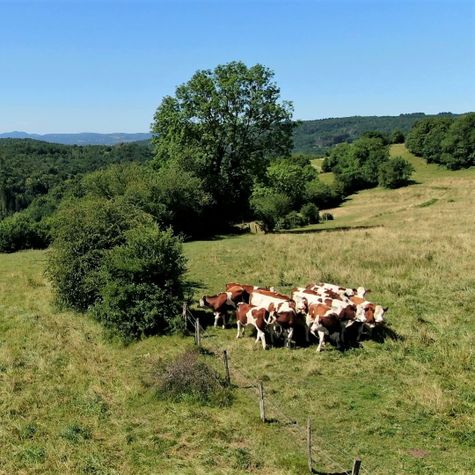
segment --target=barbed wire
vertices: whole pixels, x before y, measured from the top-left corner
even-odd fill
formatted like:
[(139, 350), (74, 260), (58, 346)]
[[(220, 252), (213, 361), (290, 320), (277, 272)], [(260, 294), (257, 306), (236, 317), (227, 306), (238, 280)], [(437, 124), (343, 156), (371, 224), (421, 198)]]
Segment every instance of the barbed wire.
[[(299, 438), (305, 445), (307, 438), (307, 430), (296, 419), (291, 417), (284, 413), (278, 404), (272, 400), (273, 395), (266, 392), (265, 403), (266, 407), (271, 409), (273, 413), (277, 413), (280, 419), (285, 425), (285, 429), (291, 432)], [(324, 459), (333, 469), (335, 468), (345, 474), (349, 475), (351, 471), (346, 470), (341, 463), (335, 461), (327, 452), (322, 449), (322, 438), (315, 435), (312, 430), (312, 455), (320, 460)], [(237, 386), (242, 389), (254, 389), (258, 395), (258, 384), (251, 382), (257, 379), (241, 368), (239, 368), (234, 364), (231, 369), (235, 380), (237, 375), (246, 386)], [(187, 305), (185, 311), (183, 312), (186, 319), (196, 329), (198, 323), (200, 338), (207, 338), (207, 344), (209, 344), (210, 333), (203, 327), (197, 318), (193, 315)], [(209, 353), (220, 360), (223, 358), (219, 355), (225, 351), (220, 348), (213, 347)], [(354, 456), (336, 447), (333, 448), (343, 457), (352, 460)], [(369, 474), (366, 462), (365, 465), (360, 467), (360, 473)], [(318, 447), (315, 447), (315, 440), (318, 439)]]

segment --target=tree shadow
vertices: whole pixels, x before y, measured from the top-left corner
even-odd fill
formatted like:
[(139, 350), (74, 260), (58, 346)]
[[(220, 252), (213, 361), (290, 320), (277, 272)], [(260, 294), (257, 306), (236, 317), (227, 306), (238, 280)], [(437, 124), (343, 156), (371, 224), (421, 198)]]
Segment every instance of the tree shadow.
[(327, 232), (327, 233), (343, 231), (362, 230), (385, 227), (382, 225), (362, 225), (360, 226), (340, 226), (331, 228), (319, 229), (304, 229), (288, 230), (279, 232), (279, 234), (306, 234), (319, 233), (323, 233)]

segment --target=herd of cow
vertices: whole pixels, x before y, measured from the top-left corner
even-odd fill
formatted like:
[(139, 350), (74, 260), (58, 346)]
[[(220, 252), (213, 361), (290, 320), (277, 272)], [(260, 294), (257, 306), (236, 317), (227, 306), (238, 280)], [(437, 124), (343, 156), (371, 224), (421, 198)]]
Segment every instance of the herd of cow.
[(346, 347), (358, 342), (364, 332), (372, 332), (374, 328), (384, 323), (384, 314), (388, 309), (366, 300), (365, 295), (370, 291), (362, 287), (354, 289), (326, 283), (310, 284), (303, 288), (294, 288), (289, 296), (277, 292), (272, 288), (265, 288), (236, 283), (227, 283), (225, 292), (210, 296), (204, 296), (200, 301), (200, 307), (208, 307), (214, 311), (214, 326), (216, 327), (220, 318), (224, 329), (226, 325), (226, 315), (231, 311), (235, 311), (237, 326), (237, 339), (242, 336), (247, 325), (255, 327), (257, 331), (256, 344), (260, 340), (265, 350), (267, 346), (265, 333), (285, 335), (286, 346), (292, 344), (296, 330), (303, 329), (307, 342), (310, 342), (311, 335), (318, 339), (318, 352), (325, 346), (325, 339), (331, 338), (340, 348)]

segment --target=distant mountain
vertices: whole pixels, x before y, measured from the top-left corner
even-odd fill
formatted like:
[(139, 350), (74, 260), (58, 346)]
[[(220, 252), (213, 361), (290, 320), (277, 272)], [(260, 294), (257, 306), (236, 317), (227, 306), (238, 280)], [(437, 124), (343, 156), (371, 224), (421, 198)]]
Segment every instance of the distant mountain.
[(29, 138), (52, 143), (71, 145), (111, 145), (148, 140), (153, 136), (148, 133), (118, 133), (102, 134), (98, 133), (44, 134), (32, 134), (20, 131), (13, 131), (15, 132), (0, 133), (0, 138)]
[[(294, 131), (294, 152), (322, 155), (334, 145), (343, 142), (351, 142), (367, 131), (375, 130), (389, 134), (397, 129), (406, 134), (417, 120), (432, 116), (421, 113), (410, 113), (397, 116), (358, 116), (299, 121)], [(47, 142), (70, 145), (113, 145), (121, 143), (143, 141), (149, 140), (153, 135), (147, 133), (114, 133), (110, 134), (90, 133), (58, 134), (48, 134), (42, 135), (16, 131), (8, 133), (0, 133), (0, 138), (30, 138)], [(444, 112), (437, 115), (456, 115), (448, 112)]]

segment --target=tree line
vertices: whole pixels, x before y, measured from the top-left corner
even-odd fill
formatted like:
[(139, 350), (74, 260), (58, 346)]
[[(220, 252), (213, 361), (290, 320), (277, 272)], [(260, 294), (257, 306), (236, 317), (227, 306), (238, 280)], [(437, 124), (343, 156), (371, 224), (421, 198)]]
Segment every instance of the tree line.
[(453, 170), (475, 166), (475, 113), (470, 113), (455, 117), (435, 117), (423, 119), (416, 122), (407, 137), (406, 145), (409, 150), (416, 155), (423, 157), (429, 163), (436, 163)]

